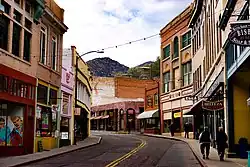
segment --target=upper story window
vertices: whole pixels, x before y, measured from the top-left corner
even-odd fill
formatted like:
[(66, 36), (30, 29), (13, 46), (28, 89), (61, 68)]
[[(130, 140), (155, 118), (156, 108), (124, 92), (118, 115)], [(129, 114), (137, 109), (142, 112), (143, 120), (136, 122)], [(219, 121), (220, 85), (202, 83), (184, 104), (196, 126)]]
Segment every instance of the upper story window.
[(173, 59), (179, 57), (179, 41), (178, 37), (175, 37), (174, 40), (174, 50)]
[(170, 72), (167, 72), (163, 74), (163, 93), (169, 92), (170, 88)]
[(6, 50), (7, 50), (7, 42), (5, 41), (8, 41), (9, 24), (9, 20), (6, 16), (2, 15), (0, 15), (0, 48)]
[(192, 65), (191, 61), (189, 62), (188, 62), (185, 64), (183, 64), (183, 86), (187, 86), (191, 84), (192, 82)]
[(32, 6), (30, 1), (28, 0), (26, 0), (25, 3), (25, 11), (31, 15), (32, 13)]
[(57, 69), (57, 38), (53, 36), (52, 39), (52, 69), (56, 71)]
[(46, 50), (47, 44), (47, 29), (46, 29), (43, 27), (42, 26), (40, 33), (40, 61), (41, 63), (46, 65), (46, 54), (47, 48)]
[(154, 104), (155, 106), (158, 105), (158, 94), (156, 94), (158, 93), (154, 94)]
[(166, 46), (163, 50), (163, 59), (170, 57), (170, 44)]
[(182, 48), (184, 48), (189, 45), (191, 44), (191, 31), (188, 32), (182, 36)]

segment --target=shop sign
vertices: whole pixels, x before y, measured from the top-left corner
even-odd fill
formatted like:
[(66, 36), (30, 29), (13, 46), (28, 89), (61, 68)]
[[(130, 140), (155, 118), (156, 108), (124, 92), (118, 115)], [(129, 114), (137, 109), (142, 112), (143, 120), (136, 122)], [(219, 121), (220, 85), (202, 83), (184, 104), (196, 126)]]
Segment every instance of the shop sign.
[(178, 118), (181, 117), (181, 112), (176, 112), (178, 113), (174, 113), (174, 118)]
[(61, 132), (61, 139), (69, 139), (69, 137), (68, 132)]
[(235, 44), (238, 45), (246, 46), (250, 46), (250, 22), (248, 21), (239, 21), (231, 23), (231, 31), (228, 36), (230, 41)]
[(214, 101), (216, 102), (208, 101), (203, 101), (202, 104), (202, 108), (206, 110), (215, 111), (216, 110), (220, 110), (224, 109), (224, 106), (223, 101)]
[(75, 108), (74, 116), (75, 115), (79, 115), (77, 116), (81, 115), (81, 108)]

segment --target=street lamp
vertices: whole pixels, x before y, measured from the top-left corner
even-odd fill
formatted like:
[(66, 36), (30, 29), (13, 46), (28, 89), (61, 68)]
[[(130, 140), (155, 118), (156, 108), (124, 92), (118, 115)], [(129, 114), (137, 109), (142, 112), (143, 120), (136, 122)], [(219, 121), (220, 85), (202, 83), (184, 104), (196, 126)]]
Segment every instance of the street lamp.
[[(77, 105), (77, 83), (78, 69), (79, 71), (78, 66), (78, 60), (82, 58), (80, 57), (82, 57), (88, 54), (93, 53), (104, 53), (104, 52), (102, 49), (101, 51), (97, 50), (98, 51), (90, 51), (85, 53), (80, 56), (77, 55), (76, 58), (76, 65), (75, 72), (76, 70), (75, 81), (75, 108)], [(74, 145), (76, 145), (76, 130), (75, 121), (75, 117), (74, 119)]]

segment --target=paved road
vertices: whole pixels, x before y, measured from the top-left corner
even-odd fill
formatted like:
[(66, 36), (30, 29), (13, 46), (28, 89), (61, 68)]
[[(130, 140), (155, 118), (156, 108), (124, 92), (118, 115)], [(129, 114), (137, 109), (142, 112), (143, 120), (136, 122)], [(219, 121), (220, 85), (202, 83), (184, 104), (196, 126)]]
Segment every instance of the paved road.
[(175, 167), (201, 167), (197, 161), (191, 151), (189, 147), (185, 144), (181, 142), (163, 139), (143, 136), (129, 135), (122, 135), (99, 132), (94, 135), (99, 135), (103, 137), (101, 144), (88, 148), (78, 151), (67, 154), (57, 157), (52, 158), (42, 161), (28, 165), (28, 166), (33, 167), (85, 167), (103, 167), (109, 164), (115, 160), (121, 157), (132, 150), (140, 145), (142, 141), (146, 141), (146, 145), (137, 152), (128, 158), (119, 163), (117, 166), (146, 167), (156, 166)]

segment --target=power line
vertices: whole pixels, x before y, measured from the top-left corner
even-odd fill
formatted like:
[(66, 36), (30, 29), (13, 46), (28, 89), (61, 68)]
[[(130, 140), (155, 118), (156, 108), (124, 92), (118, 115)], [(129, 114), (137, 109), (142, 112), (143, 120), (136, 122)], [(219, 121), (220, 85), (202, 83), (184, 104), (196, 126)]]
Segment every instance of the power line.
[(131, 45), (130, 44), (138, 42), (147, 40), (160, 35), (159, 33), (155, 34), (150, 36), (135, 40), (121, 44), (117, 45), (115, 45), (108, 47), (100, 49), (97, 50), (105, 50), (112, 49), (120, 47), (127, 45)]

